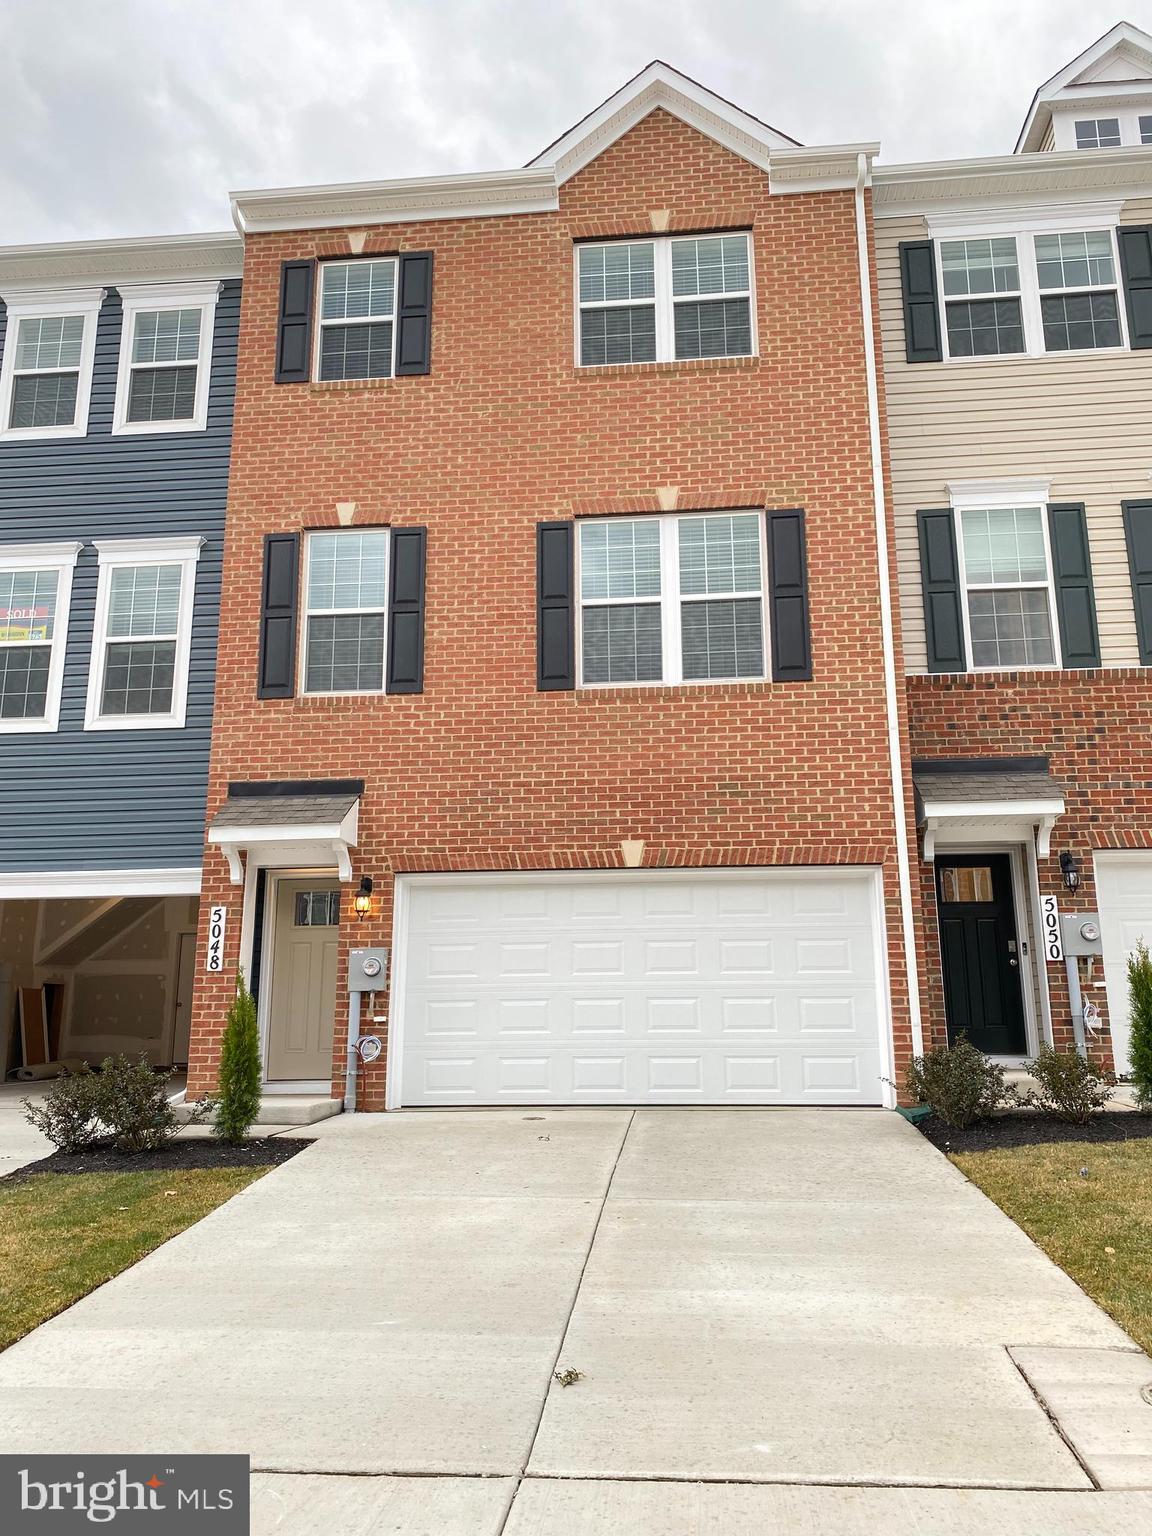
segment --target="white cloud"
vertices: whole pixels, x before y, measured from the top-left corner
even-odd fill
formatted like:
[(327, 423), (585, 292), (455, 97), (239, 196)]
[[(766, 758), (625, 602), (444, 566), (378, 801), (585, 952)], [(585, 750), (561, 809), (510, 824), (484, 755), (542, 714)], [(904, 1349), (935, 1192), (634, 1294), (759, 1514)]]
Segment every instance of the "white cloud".
[(991, 0), (696, 0), (422, 0), (100, 0), (6, 0), (0, 20), (0, 243), (226, 228), (229, 189), (504, 167), (523, 163), (656, 56), (808, 143), (881, 138), (886, 161), (1010, 152), (1034, 87), (1118, 20), (1113, 0), (1022, 0), (1013, 8)]

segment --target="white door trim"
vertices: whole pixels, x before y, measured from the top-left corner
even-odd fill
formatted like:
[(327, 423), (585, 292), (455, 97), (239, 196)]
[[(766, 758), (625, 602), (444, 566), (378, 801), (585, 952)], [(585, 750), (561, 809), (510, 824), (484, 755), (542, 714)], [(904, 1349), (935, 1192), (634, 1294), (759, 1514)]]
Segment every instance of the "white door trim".
[(897, 1090), (891, 1081), (894, 1071), (892, 1016), (882, 870), (876, 865), (779, 866), (728, 867), (696, 866), (672, 870), (651, 868), (572, 871), (546, 869), (490, 872), (446, 871), (424, 874), (396, 874), (394, 884), (391, 984), (389, 996), (385, 1109), (401, 1108), (406, 957), (410, 917), (410, 894), (413, 888), (441, 883), (496, 884), (528, 883), (541, 880), (592, 883), (616, 882), (622, 879), (689, 882), (712, 879), (743, 881), (826, 879), (836, 876), (852, 881), (867, 880), (871, 883), (875, 938), (878, 947), (876, 974), (883, 1107), (895, 1108)]

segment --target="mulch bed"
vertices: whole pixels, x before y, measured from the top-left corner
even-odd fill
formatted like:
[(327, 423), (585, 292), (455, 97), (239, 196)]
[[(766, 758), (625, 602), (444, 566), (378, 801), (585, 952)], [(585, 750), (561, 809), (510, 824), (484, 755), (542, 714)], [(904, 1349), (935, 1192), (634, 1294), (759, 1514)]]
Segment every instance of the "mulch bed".
[(308, 1138), (276, 1136), (253, 1138), (234, 1146), (211, 1137), (181, 1137), (158, 1150), (133, 1154), (121, 1153), (108, 1146), (100, 1146), (77, 1153), (55, 1152), (40, 1160), (16, 1170), (1, 1182), (12, 1182), (43, 1174), (105, 1174), (156, 1170), (171, 1171), (279, 1165), (313, 1144)]
[(1096, 1113), (1088, 1123), (1082, 1125), (1068, 1124), (1051, 1116), (1034, 1113), (1003, 1113), (964, 1129), (957, 1129), (933, 1115), (919, 1122), (917, 1128), (940, 1150), (947, 1153), (975, 1152), (1050, 1143), (1114, 1142), (1152, 1137), (1152, 1114), (1120, 1111)]

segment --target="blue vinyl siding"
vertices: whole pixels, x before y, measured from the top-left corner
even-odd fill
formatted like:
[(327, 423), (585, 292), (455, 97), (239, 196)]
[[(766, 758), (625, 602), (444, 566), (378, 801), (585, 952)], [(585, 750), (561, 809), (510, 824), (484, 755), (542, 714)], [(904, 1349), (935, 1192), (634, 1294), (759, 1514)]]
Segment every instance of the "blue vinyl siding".
[[(0, 543), (84, 540), (74, 573), (59, 731), (40, 734), (0, 733), (0, 873), (197, 866), (201, 863), (239, 313), (239, 281), (226, 282), (216, 309), (207, 431), (112, 437), (111, 432), (121, 331), (121, 303), (111, 289), (100, 312), (87, 438), (0, 444)], [(93, 731), (83, 730), (97, 580), (95, 538), (199, 534), (206, 540), (197, 566), (187, 716), (184, 729)], [(6, 318), (0, 305), (0, 350)]]

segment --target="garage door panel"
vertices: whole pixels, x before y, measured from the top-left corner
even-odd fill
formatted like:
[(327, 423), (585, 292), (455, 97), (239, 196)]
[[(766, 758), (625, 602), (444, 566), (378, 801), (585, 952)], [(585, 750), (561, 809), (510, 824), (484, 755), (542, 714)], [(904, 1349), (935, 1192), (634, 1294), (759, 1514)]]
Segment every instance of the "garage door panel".
[(881, 1069), (871, 883), (837, 874), (812, 878), (790, 873), (749, 879), (719, 876), (571, 878), (548, 876), (506, 888), (463, 878), (451, 892), (420, 881), (408, 887), (407, 937), (397, 985), (402, 985), (401, 1103), (877, 1103)]
[(1130, 1003), (1128, 993), (1127, 958), (1141, 939), (1152, 945), (1152, 851), (1098, 853), (1095, 860), (1104, 974), (1116, 1069), (1122, 1073), (1129, 1070), (1128, 1044)]

